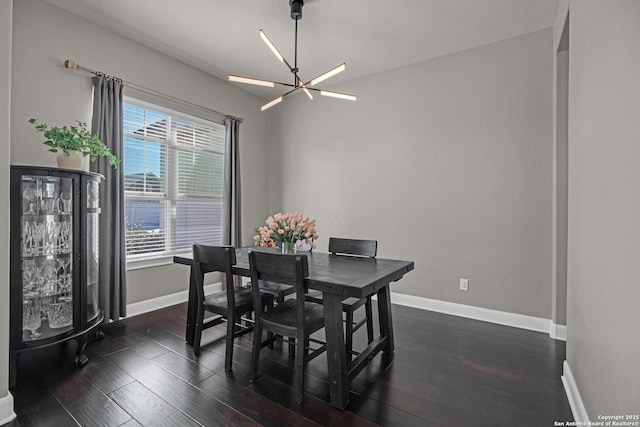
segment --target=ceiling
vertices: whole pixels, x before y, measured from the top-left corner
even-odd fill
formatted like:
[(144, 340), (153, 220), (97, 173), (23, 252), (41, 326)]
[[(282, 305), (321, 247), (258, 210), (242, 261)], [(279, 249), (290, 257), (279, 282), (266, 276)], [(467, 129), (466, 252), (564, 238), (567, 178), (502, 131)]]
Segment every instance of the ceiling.
[[(305, 0), (302, 19), (298, 23), (298, 64), (301, 79), (308, 80), (343, 62), (347, 64), (347, 70), (318, 86), (328, 88), (334, 84), (517, 36), (553, 26), (558, 0)], [(264, 30), (290, 63), (294, 62), (294, 22), (290, 17), (288, 0), (57, 0), (45, 1), (89, 20), (223, 79), (232, 74), (293, 83), (293, 77), (286, 67), (280, 63), (259, 36), (259, 29)], [(277, 97), (285, 91), (281, 88), (266, 88), (250, 85), (236, 84), (265, 99)]]

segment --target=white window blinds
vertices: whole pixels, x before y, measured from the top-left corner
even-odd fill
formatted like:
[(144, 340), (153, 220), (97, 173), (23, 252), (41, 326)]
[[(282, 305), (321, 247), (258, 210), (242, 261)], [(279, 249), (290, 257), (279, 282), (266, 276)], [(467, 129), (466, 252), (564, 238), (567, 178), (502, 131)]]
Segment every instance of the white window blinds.
[(169, 255), (178, 251), (189, 250), (194, 242), (213, 245), (222, 245), (223, 225), (223, 202), (225, 129), (223, 125), (138, 101), (128, 100), (123, 109), (124, 133), (124, 158), (122, 164), (125, 176), (125, 206), (127, 255), (134, 259), (153, 257), (160, 255)]

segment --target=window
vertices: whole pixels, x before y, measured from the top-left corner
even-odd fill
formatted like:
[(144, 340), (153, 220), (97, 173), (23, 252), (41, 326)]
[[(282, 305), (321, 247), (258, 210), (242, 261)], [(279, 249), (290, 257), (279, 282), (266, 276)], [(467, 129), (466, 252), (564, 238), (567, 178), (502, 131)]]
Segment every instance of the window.
[(190, 250), (194, 242), (213, 245), (222, 245), (223, 227), (223, 202), (225, 127), (220, 124), (187, 115), (128, 98), (123, 108), (124, 136), (124, 156), (123, 160), (125, 193), (126, 251), (129, 262), (172, 255), (177, 252)]

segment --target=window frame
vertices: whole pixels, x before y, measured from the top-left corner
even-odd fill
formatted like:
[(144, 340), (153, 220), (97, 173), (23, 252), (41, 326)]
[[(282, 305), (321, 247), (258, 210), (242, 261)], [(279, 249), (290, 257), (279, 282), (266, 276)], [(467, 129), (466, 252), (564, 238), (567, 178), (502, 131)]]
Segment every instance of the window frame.
[[(181, 255), (190, 254), (191, 249), (175, 249), (177, 203), (181, 200), (196, 200), (203, 196), (195, 195), (185, 196), (179, 194), (179, 163), (181, 147), (177, 137), (177, 128), (175, 123), (185, 119), (194, 124), (211, 128), (218, 128), (226, 134), (227, 130), (223, 120), (219, 121), (211, 118), (202, 118), (185, 111), (135, 97), (126, 95), (123, 99), (123, 120), (124, 118), (124, 105), (130, 105), (151, 111), (167, 115), (169, 138), (160, 142), (165, 146), (166, 166), (166, 178), (164, 191), (159, 192), (157, 196), (149, 192), (124, 190), (125, 206), (127, 198), (138, 200), (156, 200), (163, 204), (164, 217), (165, 237), (165, 248), (170, 248), (163, 251), (144, 254), (126, 254), (126, 260), (127, 270), (132, 270), (172, 264), (174, 255)], [(221, 151), (203, 149), (198, 152), (222, 155), (224, 168), (227, 154), (225, 148)], [(219, 200), (224, 213), (224, 192), (218, 196), (202, 198), (211, 200)], [(123, 128), (123, 144), (126, 137), (140, 138), (132, 134), (125, 133)], [(226, 173), (223, 169), (222, 180), (226, 181)], [(146, 141), (155, 141), (156, 138), (150, 138)], [(220, 226), (225, 227), (223, 218)]]

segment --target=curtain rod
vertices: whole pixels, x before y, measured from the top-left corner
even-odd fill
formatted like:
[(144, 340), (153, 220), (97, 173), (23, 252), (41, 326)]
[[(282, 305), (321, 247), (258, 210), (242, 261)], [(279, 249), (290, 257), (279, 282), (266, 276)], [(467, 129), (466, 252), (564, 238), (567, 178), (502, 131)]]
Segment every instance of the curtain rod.
[(153, 94), (179, 103), (207, 111), (212, 111), (218, 114), (224, 115), (227, 119), (238, 120), (241, 124), (245, 120), (242, 118), (233, 116), (205, 107), (199, 105), (173, 96), (168, 94), (145, 87), (114, 76), (108, 75), (102, 72), (88, 68), (78, 64), (71, 60), (67, 59), (64, 63), (66, 68), (71, 69), (79, 69), (109, 79), (116, 80), (127, 86)]

